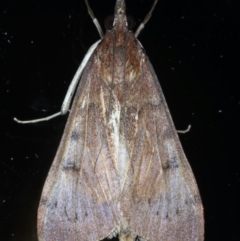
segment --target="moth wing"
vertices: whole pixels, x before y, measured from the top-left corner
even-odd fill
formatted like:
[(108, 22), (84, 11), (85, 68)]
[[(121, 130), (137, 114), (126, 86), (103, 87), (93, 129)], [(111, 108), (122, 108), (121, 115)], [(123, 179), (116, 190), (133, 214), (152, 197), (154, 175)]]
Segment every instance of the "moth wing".
[[(128, 97), (133, 99), (128, 103), (135, 103), (135, 109), (126, 115), (126, 126), (125, 130), (128, 143), (131, 165), (128, 175), (130, 186), (126, 185), (125, 190), (123, 193), (122, 208), (129, 224), (131, 232), (145, 240), (156, 241), (190, 240), (199, 241), (203, 240), (203, 210), (200, 195), (190, 166), (183, 151), (163, 94), (157, 78), (151, 65), (147, 57), (142, 62), (140, 75), (138, 81), (138, 86), (128, 92)], [(127, 109), (131, 109), (130, 105)]]
[(108, 144), (106, 138), (106, 114), (101, 103), (102, 89), (104, 86), (99, 75), (100, 71), (100, 65), (94, 60), (94, 56), (92, 56), (85, 69), (69, 116), (61, 142), (45, 183), (40, 202), (38, 212), (38, 233), (40, 241), (64, 241), (68, 240), (95, 241), (105, 238), (116, 229), (120, 221), (116, 205), (116, 200), (119, 188), (113, 161), (109, 152)]

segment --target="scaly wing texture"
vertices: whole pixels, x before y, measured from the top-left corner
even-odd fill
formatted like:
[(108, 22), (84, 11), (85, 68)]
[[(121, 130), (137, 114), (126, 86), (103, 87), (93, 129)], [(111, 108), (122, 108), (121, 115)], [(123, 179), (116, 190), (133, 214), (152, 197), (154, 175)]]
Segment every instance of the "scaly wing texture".
[(146, 240), (153, 241), (169, 241), (180, 240), (203, 241), (203, 218), (201, 201), (197, 186), (191, 169), (182, 150), (180, 143), (159, 84), (151, 65), (132, 33), (111, 31), (107, 33), (87, 65), (82, 77), (61, 143), (44, 187), (38, 211), (38, 232), (40, 241), (51, 241), (55, 240), (64, 241), (94, 241), (99, 240), (119, 231), (122, 237), (129, 232)]
[[(110, 98), (111, 89), (106, 80), (102, 79), (101, 72), (102, 64), (99, 54), (99, 46), (87, 65), (82, 77), (62, 139), (57, 153), (48, 175), (43, 191), (38, 212), (38, 233), (40, 241), (75, 241), (79, 240), (84, 241), (96, 241), (106, 237), (118, 227), (120, 223), (120, 218), (117, 209), (117, 201), (119, 194), (119, 180), (115, 157), (111, 148), (111, 143), (107, 140), (108, 130), (106, 127), (107, 117), (108, 102)], [(112, 111), (119, 112), (117, 107)], [(112, 56), (107, 52), (105, 52), (106, 56)], [(112, 122), (112, 126), (117, 125)]]
[(131, 63), (130, 56), (135, 55), (135, 59), (142, 59), (138, 66), (139, 76), (134, 86), (128, 86), (125, 104), (127, 110), (125, 116), (125, 134), (127, 141), (127, 148), (129, 153), (131, 165), (128, 171), (128, 178), (126, 181), (122, 196), (121, 207), (130, 229), (133, 234), (139, 236), (145, 240), (156, 241), (178, 241), (182, 240), (187, 241), (203, 241), (203, 210), (200, 195), (190, 166), (184, 154), (164, 97), (160, 86), (151, 64), (139, 45), (131, 45), (132, 40), (129, 40), (128, 53), (128, 59)]

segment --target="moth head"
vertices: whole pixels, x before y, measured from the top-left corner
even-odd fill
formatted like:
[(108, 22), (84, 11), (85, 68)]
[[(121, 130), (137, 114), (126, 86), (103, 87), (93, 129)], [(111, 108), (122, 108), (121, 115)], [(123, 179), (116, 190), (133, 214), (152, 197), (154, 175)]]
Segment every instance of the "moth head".
[[(107, 30), (111, 30), (113, 27), (114, 19), (114, 15), (112, 14), (108, 16), (107, 16), (104, 21), (104, 25)], [(134, 18), (132, 17), (134, 16), (128, 15), (127, 16), (127, 24), (128, 30), (132, 30), (135, 27), (136, 23)]]
[(115, 7), (114, 18), (113, 27), (119, 28), (117, 27), (122, 28), (127, 27), (128, 23), (127, 25), (126, 8), (125, 1), (123, 0), (117, 0), (116, 3)]

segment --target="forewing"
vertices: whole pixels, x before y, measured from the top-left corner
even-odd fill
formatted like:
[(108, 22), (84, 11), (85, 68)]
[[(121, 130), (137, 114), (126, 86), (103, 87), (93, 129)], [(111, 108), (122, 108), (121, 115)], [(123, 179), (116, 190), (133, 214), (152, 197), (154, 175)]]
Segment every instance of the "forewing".
[(131, 164), (128, 173), (128, 180), (123, 191), (122, 208), (129, 224), (130, 229), (133, 234), (139, 236), (145, 240), (156, 241), (165, 241), (184, 240), (199, 241), (203, 240), (203, 212), (201, 200), (197, 186), (190, 166), (183, 151), (159, 83), (152, 67), (148, 59), (138, 45), (138, 49), (135, 54), (142, 58), (139, 71), (139, 77), (134, 88), (128, 90), (126, 105), (127, 111), (125, 117), (125, 133)]
[(72, 240), (91, 241), (96, 241), (106, 237), (117, 228), (120, 221), (116, 206), (116, 200), (119, 193), (119, 185), (114, 162), (110, 153), (108, 142), (106, 139), (106, 116), (105, 103), (109, 98), (110, 91), (104, 81), (100, 76), (101, 64), (98, 59), (98, 47), (86, 67), (80, 82), (71, 111), (59, 148), (45, 183), (38, 211), (38, 230), (39, 240), (44, 241), (68, 241)]

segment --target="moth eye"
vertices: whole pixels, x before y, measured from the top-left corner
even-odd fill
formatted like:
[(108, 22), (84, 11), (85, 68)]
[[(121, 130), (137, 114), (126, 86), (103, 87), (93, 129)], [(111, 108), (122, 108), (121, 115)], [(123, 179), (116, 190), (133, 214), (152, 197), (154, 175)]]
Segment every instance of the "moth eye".
[(135, 26), (136, 24), (135, 20), (131, 15), (127, 15), (128, 30), (132, 30)]
[(109, 15), (109, 16), (105, 18), (104, 23), (104, 25), (107, 30), (111, 30), (113, 28), (114, 16), (115, 15)]
[[(105, 18), (104, 23), (104, 25), (107, 30), (111, 30), (113, 28), (114, 16), (115, 15), (109, 15), (109, 16)], [(128, 15), (127, 16), (127, 22), (128, 26), (127, 24), (129, 30), (132, 30), (134, 27), (136, 23), (134, 18), (132, 16)]]

